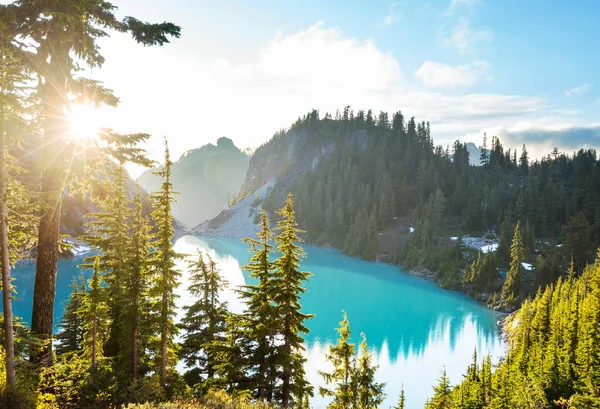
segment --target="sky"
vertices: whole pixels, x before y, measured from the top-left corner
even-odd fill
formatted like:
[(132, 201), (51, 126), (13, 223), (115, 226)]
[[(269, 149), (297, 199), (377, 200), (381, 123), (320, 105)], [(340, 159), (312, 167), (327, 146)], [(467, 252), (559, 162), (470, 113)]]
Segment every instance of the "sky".
[(435, 144), (449, 145), (456, 139), (481, 144), (483, 133), (499, 136), (506, 148), (526, 144), (534, 157), (546, 154), (555, 146), (568, 153), (582, 147), (600, 147), (600, 54), (597, 41), (600, 37), (600, 2), (595, 0), (566, 1), (552, 0), (400, 0), (395, 2), (375, 0), (286, 1), (114, 0), (119, 16), (131, 15), (146, 21), (172, 21), (182, 27), (182, 37), (163, 47), (141, 47), (123, 33), (99, 40), (106, 63), (90, 75), (114, 90), (121, 100), (119, 108), (101, 110), (102, 122), (122, 132), (148, 132), (153, 135), (147, 147), (152, 156), (160, 159), (162, 135), (168, 138), (173, 158), (225, 135), (241, 148), (258, 146), (314, 107), (323, 115), (349, 105), (354, 109), (395, 112), (400, 109), (407, 118), (430, 121)]

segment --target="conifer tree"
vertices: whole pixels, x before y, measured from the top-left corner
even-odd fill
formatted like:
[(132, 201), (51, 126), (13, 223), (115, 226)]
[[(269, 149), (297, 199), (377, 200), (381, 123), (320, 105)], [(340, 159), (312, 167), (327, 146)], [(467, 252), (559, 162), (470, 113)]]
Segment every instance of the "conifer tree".
[(152, 194), (153, 201), (153, 210), (151, 216), (155, 224), (157, 232), (152, 244), (155, 249), (153, 256), (153, 281), (151, 291), (154, 304), (155, 323), (158, 330), (158, 342), (155, 350), (156, 370), (160, 378), (161, 385), (166, 385), (168, 372), (176, 365), (176, 348), (175, 337), (177, 333), (177, 328), (174, 322), (176, 314), (175, 300), (176, 296), (174, 292), (178, 284), (181, 273), (175, 269), (175, 260), (180, 257), (174, 250), (172, 240), (174, 236), (173, 218), (171, 210), (175, 194), (171, 181), (171, 172), (172, 164), (167, 142), (165, 139), (165, 163), (161, 170), (154, 172), (163, 178), (161, 190)]
[(73, 281), (71, 285), (72, 291), (67, 302), (59, 325), (61, 329), (56, 336), (57, 343), (56, 350), (57, 355), (63, 354), (80, 350), (82, 346), (83, 332), (81, 316), (80, 312), (82, 307), (83, 300), (85, 296), (85, 280), (83, 280), (81, 288), (74, 276)]
[(480, 163), (483, 167), (489, 163), (489, 157), (487, 145), (487, 135), (484, 133), (483, 139), (483, 143), (481, 149), (480, 159)]
[(109, 309), (107, 303), (107, 298), (106, 289), (103, 285), (103, 280), (101, 274), (100, 258), (96, 257), (94, 262), (93, 273), (89, 281), (89, 290), (85, 294), (80, 312), (84, 332), (82, 345), (84, 356), (90, 360), (92, 368), (96, 368), (99, 360), (103, 357), (103, 345), (108, 334), (109, 320)]
[(277, 373), (273, 371), (274, 347), (277, 314), (273, 302), (278, 290), (275, 284), (274, 268), (273, 263), (270, 259), (274, 247), (271, 243), (272, 234), (269, 227), (269, 220), (264, 209), (261, 213), (261, 227), (256, 239), (247, 238), (243, 240), (249, 245), (249, 251), (253, 254), (244, 268), (249, 274), (259, 282), (255, 285), (245, 285), (239, 293), (246, 303), (246, 311), (244, 318), (245, 337), (248, 341), (250, 348), (247, 352), (249, 364), (247, 370), (252, 374), (252, 389), (257, 399), (270, 401), (275, 387)]
[(513, 305), (517, 302), (520, 296), (521, 288), (521, 279), (522, 263), (524, 259), (524, 250), (520, 227), (520, 222), (517, 222), (514, 232), (511, 249), (511, 259), (510, 268), (507, 274), (505, 282), (502, 289), (502, 298), (506, 304)]
[(300, 334), (305, 334), (309, 332), (308, 328), (303, 324), (305, 320), (312, 318), (313, 314), (306, 314), (301, 311), (300, 296), (307, 291), (302, 285), (312, 274), (300, 270), (300, 263), (305, 254), (303, 250), (297, 245), (303, 240), (297, 235), (304, 232), (298, 228), (295, 218), (295, 213), (291, 194), (289, 194), (283, 208), (276, 213), (282, 217), (277, 226), (279, 233), (275, 239), (277, 250), (281, 255), (274, 263), (275, 272), (274, 285), (279, 289), (273, 300), (277, 310), (279, 326), (278, 331), (282, 343), (276, 347), (276, 355), (277, 365), (281, 373), (281, 406), (286, 409), (294, 405), (295, 401), (306, 394), (312, 394), (312, 388), (305, 378), (304, 363), (306, 359), (302, 355), (304, 348), (304, 342)]
[(386, 383), (379, 383), (375, 381), (375, 373), (378, 367), (372, 363), (372, 354), (368, 351), (366, 338), (365, 334), (361, 334), (362, 338), (360, 349), (360, 355), (356, 363), (354, 374), (355, 399), (357, 409), (368, 409), (377, 408), (383, 401), (385, 397), (384, 388)]
[(451, 409), (453, 405), (452, 395), (452, 391), (447, 374), (445, 368), (438, 383), (434, 388), (434, 394), (430, 401), (428, 405), (426, 405), (426, 409)]
[(405, 395), (404, 386), (402, 385), (401, 391), (399, 397), (398, 404), (392, 409), (406, 409), (405, 402)]
[(186, 312), (179, 327), (183, 331), (180, 355), (188, 367), (192, 369), (185, 374), (186, 381), (191, 385), (200, 384), (203, 380), (208, 387), (212, 383), (216, 372), (215, 368), (218, 364), (214, 345), (224, 342), (227, 326), (227, 321), (228, 312), (226, 303), (219, 301), (219, 292), (226, 288), (228, 283), (222, 279), (217, 268), (216, 264), (207, 253), (205, 261), (203, 253), (199, 251), (197, 259), (189, 262), (189, 271), (191, 284), (188, 289), (191, 295), (198, 299), (193, 305), (184, 307)]
[(150, 227), (147, 219), (143, 214), (143, 201), (139, 185), (133, 203), (133, 210), (130, 216), (130, 236), (126, 258), (126, 267), (124, 271), (121, 306), (121, 312), (120, 329), (122, 333), (121, 340), (120, 356), (123, 367), (127, 368), (134, 378), (138, 376), (141, 363), (140, 360), (144, 357), (145, 343), (149, 336), (150, 329), (148, 311), (150, 306), (148, 301), (150, 280), (150, 264), (151, 260), (150, 245)]
[[(64, 137), (68, 128), (65, 114), (72, 99), (68, 94), (74, 94), (83, 102), (91, 95), (99, 98), (94, 102), (116, 106), (118, 100), (107, 90), (94, 81), (86, 81), (74, 75), (85, 67), (99, 67), (106, 61), (99, 51), (97, 39), (108, 35), (108, 31), (130, 33), (136, 42), (147, 46), (168, 44), (168, 36), (180, 37), (180, 28), (171, 23), (150, 24), (128, 16), (120, 21), (115, 15), (116, 6), (103, 0), (91, 0), (83, 2), (75, 2), (31, 0), (19, 0), (12, 4), (0, 6), (2, 12), (12, 17), (2, 22), (13, 29), (11, 37), (15, 43), (18, 37), (21, 43), (35, 44), (35, 51), (28, 52), (27, 58), (36, 72), (41, 103), (40, 123), (43, 130), (43, 152), (41, 188), (43, 204), (38, 231), (38, 246), (31, 326), (32, 333), (49, 341), (52, 335), (58, 255), (59, 251), (59, 231), (61, 215), (61, 195), (70, 178), (70, 165), (77, 149), (76, 144), (67, 143)], [(52, 342), (48, 342), (42, 349), (33, 351), (31, 360), (47, 366), (52, 363)]]
[(106, 172), (109, 177), (109, 181), (99, 181), (104, 189), (100, 188), (96, 194), (96, 199), (98, 203), (98, 211), (87, 215), (89, 220), (86, 224), (87, 233), (81, 238), (93, 248), (100, 252), (99, 256), (87, 257), (84, 266), (90, 268), (97, 262), (108, 289), (109, 305), (111, 312), (110, 334), (104, 349), (105, 356), (116, 357), (120, 352), (124, 342), (121, 328), (122, 316), (122, 306), (130, 301), (124, 297), (125, 283), (128, 268), (131, 266), (127, 259), (128, 255), (129, 239), (128, 235), (131, 212), (128, 198), (126, 172), (123, 161), (117, 167), (114, 163), (107, 164)]
[(333, 389), (322, 387), (318, 388), (321, 396), (333, 397), (333, 402), (328, 406), (333, 409), (338, 408), (350, 408), (355, 400), (354, 376), (355, 358), (355, 344), (349, 342), (351, 333), (346, 312), (344, 312), (343, 320), (339, 323), (340, 327), (337, 330), (339, 337), (336, 345), (329, 346), (329, 349), (325, 359), (333, 364), (333, 370), (330, 374), (322, 371), (318, 372), (323, 378), (327, 386), (333, 383)]
[(2, 296), (5, 358), (6, 385), (11, 390), (15, 385), (14, 318), (12, 312), (12, 289), (10, 273), (11, 264), (33, 245), (37, 221), (25, 185), (18, 180), (24, 170), (16, 163), (10, 148), (20, 142), (19, 134), (30, 133), (33, 128), (24, 120), (27, 91), (24, 83), (28, 80), (28, 67), (18, 50), (11, 42), (14, 35), (0, 8), (0, 272), (2, 283)]

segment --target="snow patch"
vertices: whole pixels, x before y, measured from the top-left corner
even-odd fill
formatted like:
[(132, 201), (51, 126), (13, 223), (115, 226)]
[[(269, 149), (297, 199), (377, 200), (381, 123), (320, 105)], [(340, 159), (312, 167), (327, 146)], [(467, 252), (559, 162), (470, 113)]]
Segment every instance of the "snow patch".
[(457, 236), (454, 236), (450, 237), (450, 240), (453, 241), (457, 241), (458, 239), (458, 237)]
[(413, 227), (409, 227), (409, 233), (413, 233), (415, 230)]
[(498, 243), (495, 243), (487, 245), (481, 247), (480, 250), (485, 254), (487, 253), (496, 251), (498, 249), (499, 245)]
[(529, 271), (533, 271), (534, 270), (534, 266), (532, 264), (523, 262), (521, 264), (525, 270)]

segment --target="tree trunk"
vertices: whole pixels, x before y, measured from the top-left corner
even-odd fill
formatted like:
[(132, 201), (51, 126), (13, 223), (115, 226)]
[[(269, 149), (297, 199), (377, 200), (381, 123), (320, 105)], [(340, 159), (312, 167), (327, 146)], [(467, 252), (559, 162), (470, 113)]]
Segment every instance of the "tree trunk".
[(0, 113), (0, 251), (3, 299), (4, 324), (5, 336), (6, 370), (6, 384), (9, 389), (14, 388), (15, 384), (14, 342), (13, 321), (10, 280), (10, 271), (8, 241), (8, 220), (7, 197), (7, 180), (6, 176), (7, 158), (7, 148), (4, 128), (5, 114), (5, 109), (3, 106)]
[(47, 80), (42, 94), (43, 108), (43, 120), (42, 127), (44, 131), (44, 149), (42, 162), (42, 182), (41, 186), (42, 200), (42, 206), (38, 234), (38, 250), (36, 264), (36, 271), (34, 287), (31, 326), (32, 335), (41, 339), (46, 344), (40, 349), (34, 349), (30, 358), (31, 362), (45, 366), (52, 366), (52, 343), (54, 305), (56, 289), (56, 279), (59, 250), (59, 233), (61, 210), (61, 195), (64, 188), (66, 174), (65, 165), (65, 155), (72, 155), (62, 138), (66, 127), (66, 121), (63, 109), (66, 100), (62, 97), (66, 94), (64, 87), (65, 82), (55, 58), (53, 57), (55, 80)]
[(133, 324), (132, 335), (132, 375), (135, 379), (138, 374), (138, 321), (137, 323), (138, 318), (137, 309), (138, 307), (136, 302), (135, 308), (135, 312)]

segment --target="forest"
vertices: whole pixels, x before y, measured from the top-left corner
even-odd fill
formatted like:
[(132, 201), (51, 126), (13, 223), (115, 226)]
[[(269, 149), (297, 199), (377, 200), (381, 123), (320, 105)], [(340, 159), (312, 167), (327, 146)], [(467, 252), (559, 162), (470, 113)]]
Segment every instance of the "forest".
[[(526, 148), (505, 151), (499, 139), (484, 140), (480, 167), (470, 166), (466, 145), (458, 141), (451, 147), (434, 146), (429, 124), (405, 118), (400, 114), (344, 111), (322, 117), (314, 110), (257, 150), (256, 156), (278, 151), (288, 132), (308, 131), (315, 146), (327, 142), (330, 151), (314, 170), (300, 178), (283, 168), (257, 219), (259, 234), (245, 240), (252, 256), (244, 267), (258, 283), (235, 289), (247, 307), (243, 313), (232, 313), (218, 295), (227, 285), (209, 254), (183, 255), (174, 251), (175, 226), (171, 208), (177, 196), (172, 184), (172, 163), (167, 139), (162, 166), (155, 171), (161, 187), (148, 196), (138, 188), (132, 192), (125, 165), (154, 166), (142, 146), (149, 137), (146, 133), (121, 134), (105, 128), (93, 139), (74, 138), (69, 132), (67, 113), (75, 104), (118, 105), (118, 99), (112, 91), (82, 74), (105, 63), (96, 40), (112, 33), (126, 33), (142, 46), (164, 46), (181, 35), (180, 27), (170, 22), (148, 23), (132, 17), (116, 18), (116, 7), (103, 0), (67, 1), (21, 0), (0, 6), (0, 246), (3, 311), (0, 354), (0, 408), (114, 408), (147, 409), (310, 408), (313, 396), (329, 397), (331, 409), (376, 409), (382, 404), (386, 385), (376, 381), (377, 368), (364, 333), (358, 346), (351, 342), (351, 318), (341, 312), (336, 343), (326, 350), (333, 371), (319, 373), (325, 386), (316, 388), (306, 380), (303, 336), (313, 315), (300, 302), (311, 273), (303, 270), (303, 241), (340, 248), (348, 254), (375, 261), (382, 252), (379, 233), (399, 218), (409, 219), (415, 230), (385, 259), (406, 266), (431, 268), (444, 288), (460, 288), (498, 308), (512, 312), (503, 324), (509, 347), (506, 356), (498, 366), (475, 353), (462, 382), (451, 386), (444, 370), (425, 409), (468, 408), (600, 408), (600, 256), (595, 250), (600, 243), (600, 175), (595, 151), (583, 150), (570, 155), (555, 151), (540, 160), (531, 161)], [(84, 262), (56, 334), (54, 316), (58, 256), (70, 245), (60, 233), (64, 195), (90, 202), (83, 234), (78, 238), (93, 249)], [(31, 326), (12, 314), (12, 302), (17, 290), (11, 283), (11, 271), (18, 259), (36, 258)], [(187, 256), (194, 303), (185, 307), (184, 319), (176, 320), (177, 296), (175, 291), (182, 277), (176, 262)], [(498, 237), (498, 251), (482, 254), (464, 247), (461, 237), (468, 234)], [(394, 409), (405, 409), (410, 390), (402, 391)], [(32, 167), (22, 156), (34, 147), (39, 158)], [(526, 261), (536, 266), (531, 270), (523, 268)]]
[[(292, 171), (293, 166), (282, 167), (277, 176), (277, 182), (261, 206), (270, 213), (280, 205), (288, 191), (297, 196), (298, 221), (307, 230), (306, 241), (316, 244), (335, 247), (352, 256), (396, 263), (408, 270), (426, 268), (434, 272), (436, 281), (446, 288), (462, 290), (483, 301), (497, 305), (501, 295), (503, 283), (511, 268), (510, 247), (515, 230), (519, 231), (523, 248), (518, 261), (517, 299), (522, 300), (554, 281), (566, 271), (572, 261), (578, 274), (593, 260), (600, 241), (600, 170), (595, 150), (581, 150), (572, 154), (562, 153), (556, 150), (539, 159), (531, 160), (525, 144), (519, 151), (504, 148), (499, 138), (482, 139), (480, 166), (470, 166), (467, 144), (456, 141), (451, 147), (434, 146), (429, 123), (406, 120), (400, 111), (393, 114), (358, 111), (346, 107), (333, 116), (327, 112), (322, 119), (316, 110), (301, 117), (291, 127), (257, 149), (255, 157), (273, 157), (288, 149), (293, 140), (303, 140), (302, 150), (313, 152), (312, 147), (326, 147), (327, 151), (314, 170), (303, 173)], [(498, 244), (497, 251), (481, 253), (463, 244), (462, 236), (484, 237)], [(392, 231), (396, 237), (391, 245), (380, 238), (387, 231)], [(397, 231), (398, 222), (403, 222), (401, 232)], [(533, 267), (528, 269), (519, 263), (528, 263)]]

